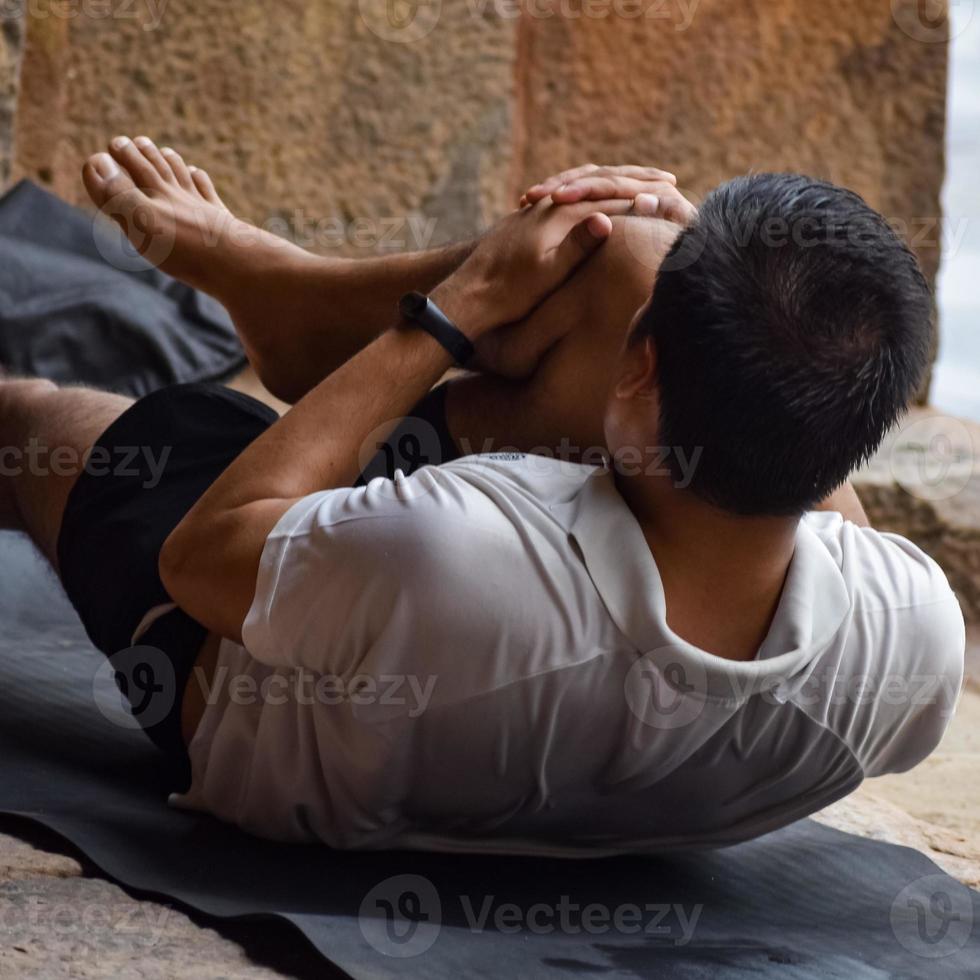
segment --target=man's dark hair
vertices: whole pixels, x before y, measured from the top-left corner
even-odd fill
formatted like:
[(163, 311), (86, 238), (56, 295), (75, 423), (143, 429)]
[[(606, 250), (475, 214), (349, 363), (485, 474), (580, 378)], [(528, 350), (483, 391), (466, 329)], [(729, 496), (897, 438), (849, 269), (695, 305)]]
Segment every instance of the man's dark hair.
[(689, 489), (717, 507), (743, 515), (798, 515), (844, 483), (853, 469), (871, 455), (919, 388), (931, 354), (931, 296), (915, 257), (884, 220), (855, 193), (816, 179), (790, 174), (762, 174), (738, 178), (719, 187), (706, 198), (695, 221), (679, 236), (660, 271), (647, 312), (641, 317), (632, 339), (653, 338), (657, 350), (661, 445), (701, 452)]

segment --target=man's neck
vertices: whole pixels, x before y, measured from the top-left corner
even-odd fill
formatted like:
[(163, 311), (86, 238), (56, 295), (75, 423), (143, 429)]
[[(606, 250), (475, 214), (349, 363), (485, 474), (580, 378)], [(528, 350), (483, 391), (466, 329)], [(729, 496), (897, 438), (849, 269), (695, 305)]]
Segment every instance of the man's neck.
[(768, 632), (794, 551), (798, 520), (794, 518), (740, 517), (712, 507), (663, 478), (618, 477), (616, 486), (638, 521), (656, 561), (664, 587), (669, 627), (683, 639), (718, 656), (740, 660), (753, 659)]

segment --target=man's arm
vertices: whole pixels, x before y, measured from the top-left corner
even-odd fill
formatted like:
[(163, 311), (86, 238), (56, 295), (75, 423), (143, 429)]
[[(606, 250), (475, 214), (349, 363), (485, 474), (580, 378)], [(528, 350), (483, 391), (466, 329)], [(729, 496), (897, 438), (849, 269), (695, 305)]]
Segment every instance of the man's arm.
[(423, 251), (359, 259), (324, 258), (290, 248), (281, 260), (273, 258), (260, 273), (267, 294), (277, 297), (279, 312), (276, 323), (262, 323), (257, 330), (248, 319), (245, 329), (235, 320), (251, 365), (262, 382), (277, 398), (293, 404), (325, 377), (376, 338), (391, 324), (392, 312), (401, 296), (412, 290), (427, 292), (457, 269), (476, 246), (473, 241)]
[[(261, 277), (269, 293), (279, 298), (280, 312), (276, 323), (243, 332), (242, 338), (252, 366), (267, 388), (284, 401), (295, 403), (325, 377), (381, 334), (390, 324), (391, 312), (401, 295), (412, 290), (427, 292), (448, 276), (469, 256), (477, 242), (467, 242), (430, 250), (362, 259), (325, 258), (290, 250), (262, 270)], [(674, 185), (675, 177), (654, 167), (585, 167), (551, 177), (541, 186), (556, 187), (587, 172), (591, 182), (573, 187), (575, 202), (606, 200), (636, 201), (645, 212), (670, 214), (687, 204)], [(506, 351), (489, 336), (478, 352), (477, 369), (502, 374), (513, 374)]]
[[(411, 330), (389, 330), (322, 382), (237, 458), (183, 519), (164, 544), (160, 556), (161, 580), (174, 601), (210, 630), (237, 640), (252, 600), (265, 540), (283, 515), (301, 498), (320, 490), (350, 486), (359, 472), (361, 447), (368, 436), (383, 438), (452, 364), (448, 354), (425, 331)], [(498, 326), (519, 319), (555, 288), (604, 240), (612, 228), (606, 213), (625, 213), (631, 202), (621, 201), (555, 207), (546, 201), (507, 217), (492, 230), (459, 269), (432, 293), (433, 298), (474, 342)]]
[(851, 483), (846, 482), (812, 509), (816, 511), (831, 511), (841, 513), (845, 519), (861, 527), (870, 527), (871, 525), (858, 496)]

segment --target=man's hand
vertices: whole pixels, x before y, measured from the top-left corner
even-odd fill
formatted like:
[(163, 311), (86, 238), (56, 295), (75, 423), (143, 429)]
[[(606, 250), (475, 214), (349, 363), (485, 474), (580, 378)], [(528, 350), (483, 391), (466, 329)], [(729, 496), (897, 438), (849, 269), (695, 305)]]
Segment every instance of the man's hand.
[(656, 214), (658, 203), (645, 195), (635, 202), (631, 199), (584, 201), (571, 205), (555, 206), (549, 198), (508, 215), (486, 233), (467, 260), (430, 295), (472, 340), (477, 340), (499, 327), (520, 320), (568, 278), (572, 271), (600, 246), (612, 231), (611, 216), (630, 214)]
[(521, 206), (533, 205), (549, 195), (555, 204), (569, 204), (587, 201), (598, 201), (614, 199), (632, 200), (641, 195), (647, 195), (657, 199), (657, 216), (686, 226), (696, 214), (696, 209), (677, 189), (675, 175), (657, 168), (625, 165), (600, 167), (593, 164), (587, 164), (558, 174), (528, 189), (521, 199)]

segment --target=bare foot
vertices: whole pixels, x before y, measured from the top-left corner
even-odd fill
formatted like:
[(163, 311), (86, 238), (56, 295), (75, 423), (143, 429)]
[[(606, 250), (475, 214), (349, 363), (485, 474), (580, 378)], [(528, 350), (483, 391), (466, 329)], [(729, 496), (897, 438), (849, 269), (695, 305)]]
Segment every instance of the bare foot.
[(245, 280), (250, 271), (272, 262), (307, 255), (302, 250), (283, 239), (237, 218), (222, 203), (207, 172), (186, 164), (180, 154), (168, 147), (161, 150), (145, 135), (132, 140), (124, 136), (113, 139), (108, 152), (94, 154), (83, 167), (83, 182), (97, 208), (117, 223), (140, 254), (161, 270), (195, 287), (222, 297), (232, 287), (232, 280)]
[(188, 165), (172, 148), (158, 149), (148, 137), (116, 137), (106, 151), (90, 157), (83, 170), (84, 185), (97, 207), (121, 227), (133, 246), (155, 267), (215, 297), (229, 311), (253, 368), (266, 387), (281, 400), (293, 402), (364, 347), (395, 321), (398, 297), (409, 288), (428, 290), (446, 275), (446, 257), (433, 251), (432, 257), (387, 255), (368, 260), (316, 255), (234, 216), (223, 204), (206, 172)]
[(304, 390), (295, 386), (296, 365), (311, 361), (311, 376), (306, 387), (316, 383), (373, 337), (353, 330), (343, 332), (323, 331), (320, 349), (312, 351), (308, 327), (335, 302), (330, 290), (336, 259), (322, 258), (234, 216), (219, 198), (210, 177), (200, 168), (188, 166), (180, 154), (166, 146), (162, 151), (144, 135), (133, 140), (121, 135), (110, 143), (108, 153), (95, 153), (81, 171), (86, 190), (99, 210), (118, 224), (135, 249), (153, 265), (177, 279), (210, 294), (229, 311), (250, 362), (264, 382), (279, 398), (297, 399)]

